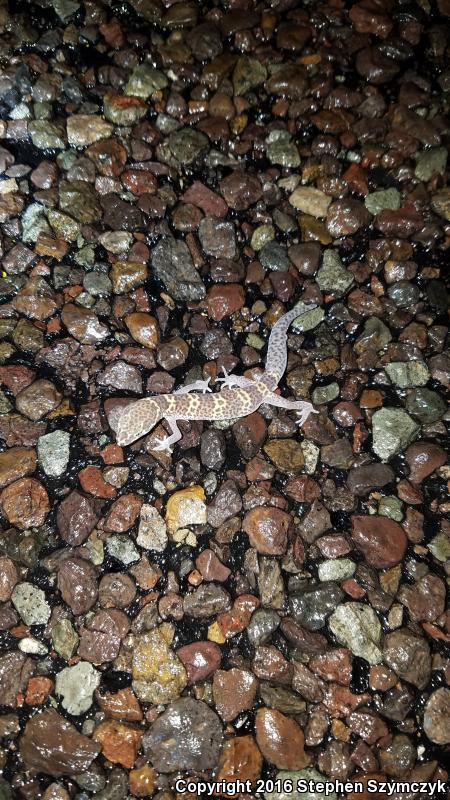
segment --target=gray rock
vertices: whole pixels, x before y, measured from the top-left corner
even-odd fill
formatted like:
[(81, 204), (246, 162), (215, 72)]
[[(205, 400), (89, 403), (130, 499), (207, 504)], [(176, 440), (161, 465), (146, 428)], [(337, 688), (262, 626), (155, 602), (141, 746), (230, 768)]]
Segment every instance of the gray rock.
[(128, 535), (117, 534), (109, 536), (106, 542), (106, 549), (109, 555), (114, 557), (126, 566), (139, 560), (140, 555), (132, 540)]
[(186, 696), (175, 701), (156, 720), (142, 739), (143, 748), (155, 769), (162, 773), (170, 773), (180, 770), (192, 772), (214, 769), (217, 765), (223, 739), (222, 727), (218, 715), (205, 703)]
[(355, 350), (359, 356), (367, 349), (374, 350), (378, 352), (382, 350), (392, 339), (392, 335), (388, 327), (377, 317), (371, 317), (366, 320), (362, 334), (358, 338), (355, 343)]
[(294, 168), (300, 166), (300, 158), (298, 150), (296, 146), (291, 140), (291, 136), (288, 131), (274, 130), (268, 136), (266, 142), (266, 151), (267, 157), (272, 164), (280, 164), (281, 166)]
[(307, 590), (300, 594), (291, 596), (290, 601), (290, 609), (295, 621), (302, 625), (310, 630), (318, 630), (324, 626), (327, 619), (345, 595), (337, 584), (330, 582), (323, 582), (322, 584)]
[(63, 126), (46, 120), (33, 120), (28, 125), (28, 131), (31, 137), (34, 146), (40, 149), (64, 149), (66, 145), (64, 140), (65, 134)]
[(318, 571), (319, 580), (324, 582), (331, 581), (338, 581), (347, 579), (353, 576), (356, 568), (356, 563), (350, 559), (346, 558), (336, 558), (327, 560), (319, 564)]
[(391, 362), (385, 366), (385, 370), (391, 381), (400, 388), (408, 388), (418, 386), (423, 386), (428, 382), (430, 375), (426, 364), (420, 361), (411, 361), (409, 362)]
[(348, 647), (354, 655), (364, 659), (371, 664), (378, 664), (382, 659), (382, 653), (379, 646), (381, 635), (381, 625), (374, 611), (369, 606), (356, 602), (347, 602), (338, 606), (329, 619), (329, 627), (340, 643)]
[(338, 252), (331, 248), (327, 248), (323, 255), (322, 265), (318, 271), (316, 279), (321, 290), (333, 293), (334, 297), (342, 297), (354, 282), (353, 275), (345, 269), (340, 258)]
[(184, 128), (174, 131), (170, 134), (168, 142), (170, 150), (175, 158), (182, 164), (192, 164), (198, 158), (200, 154), (208, 148), (209, 141), (206, 135), (191, 128)]
[(260, 608), (256, 610), (252, 616), (251, 620), (247, 629), (247, 633), (249, 640), (253, 646), (257, 646), (263, 644), (269, 640), (272, 634), (278, 627), (280, 623), (280, 617), (276, 611), (271, 609)]
[(375, 412), (372, 419), (372, 430), (373, 442), (372, 447), (374, 451), (379, 458), (385, 461), (392, 456), (401, 452), (415, 439), (419, 432), (420, 428), (409, 415), (405, 410), (394, 408), (383, 408)]
[(370, 194), (365, 198), (364, 202), (367, 209), (371, 214), (376, 215), (384, 209), (393, 209), (391, 210), (399, 209), (401, 204), (401, 197), (399, 191), (394, 188), (388, 188), (390, 189), (376, 191)]
[(285, 249), (276, 241), (270, 241), (261, 248), (259, 255), (259, 259), (262, 265), (265, 269), (284, 272), (289, 269), (289, 260)]
[(70, 434), (62, 430), (56, 430), (39, 437), (37, 444), (38, 461), (45, 474), (51, 477), (60, 477), (66, 470), (70, 455)]
[(364, 496), (374, 489), (381, 488), (388, 484), (393, 482), (395, 478), (395, 474), (391, 467), (385, 464), (377, 463), (373, 463), (356, 467), (350, 470), (347, 481), (347, 485), (352, 492), (358, 496)]
[(158, 242), (153, 252), (152, 263), (153, 269), (156, 275), (164, 284), (169, 292), (175, 299), (183, 302), (199, 300), (205, 297), (206, 291), (202, 280), (194, 265), (187, 245), (182, 241), (177, 241), (171, 237), (165, 237)]
[(135, 67), (131, 75), (125, 88), (125, 94), (140, 97), (145, 100), (167, 86), (169, 81), (165, 74), (148, 63), (143, 63)]
[(44, 591), (33, 584), (28, 582), (23, 582), (16, 585), (12, 593), (11, 599), (13, 604), (23, 621), (27, 626), (45, 624), (50, 617), (51, 609), (46, 599)]
[(215, 219), (211, 217), (206, 217), (200, 222), (199, 229), (199, 236), (203, 249), (207, 254), (217, 258), (226, 258), (233, 259), (236, 255), (236, 249), (235, 232), (233, 223)]
[(336, 382), (332, 382), (332, 383), (322, 386), (317, 387), (313, 390), (312, 395), (312, 400), (313, 404), (318, 405), (325, 404), (331, 402), (336, 399), (339, 395), (339, 386)]
[(427, 182), (436, 174), (442, 174), (445, 172), (448, 154), (447, 149), (443, 147), (437, 147), (422, 151), (421, 151), (415, 155), (416, 160), (415, 175), (418, 179)]
[(159, 513), (158, 510), (149, 504), (143, 504), (141, 508), (138, 533), (136, 541), (138, 545), (148, 550), (154, 550), (158, 552), (163, 552), (167, 546), (168, 540), (167, 529), (165, 521)]
[(424, 388), (419, 388), (412, 391), (408, 396), (406, 402), (406, 407), (409, 413), (416, 417), (423, 424), (429, 424), (437, 421), (443, 417), (447, 410), (447, 406), (445, 402), (437, 392)]
[(420, 291), (418, 287), (409, 281), (405, 280), (402, 280), (395, 283), (388, 288), (388, 297), (391, 298), (397, 307), (404, 308), (415, 305), (419, 299), (420, 295)]
[(400, 679), (407, 681), (420, 689), (424, 689), (429, 680), (431, 671), (431, 659), (429, 647), (425, 639), (417, 637), (409, 629), (402, 628), (386, 635), (383, 652), (383, 659), (396, 673)]
[(239, 96), (245, 94), (252, 89), (264, 82), (267, 76), (267, 69), (255, 58), (244, 55), (237, 60), (233, 75), (233, 83), (234, 93)]
[(56, 675), (55, 686), (55, 690), (56, 694), (62, 697), (61, 703), (64, 709), (73, 715), (78, 716), (86, 712), (92, 704), (93, 700), (93, 694), (100, 682), (100, 674), (90, 663), (83, 661), (79, 661), (76, 665), (65, 668)]

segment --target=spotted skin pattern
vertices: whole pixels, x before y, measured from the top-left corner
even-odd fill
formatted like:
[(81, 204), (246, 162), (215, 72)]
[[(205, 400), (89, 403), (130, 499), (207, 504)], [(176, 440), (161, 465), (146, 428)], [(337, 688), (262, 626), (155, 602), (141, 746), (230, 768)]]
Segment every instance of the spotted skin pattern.
[(156, 450), (171, 450), (173, 444), (182, 437), (177, 424), (177, 420), (225, 420), (248, 416), (264, 403), (299, 412), (299, 424), (303, 424), (314, 409), (310, 403), (283, 398), (274, 392), (287, 366), (287, 332), (292, 321), (317, 306), (298, 303), (296, 307), (281, 317), (272, 329), (269, 339), (265, 371), (256, 379), (227, 375), (221, 379), (224, 384), (220, 391), (212, 394), (197, 394), (198, 391), (211, 392), (207, 381), (197, 381), (170, 394), (157, 395), (139, 400), (114, 413), (110, 418), (110, 425), (115, 431), (118, 444), (122, 446), (128, 445), (151, 431), (160, 420), (164, 419), (171, 429), (171, 434), (156, 445)]

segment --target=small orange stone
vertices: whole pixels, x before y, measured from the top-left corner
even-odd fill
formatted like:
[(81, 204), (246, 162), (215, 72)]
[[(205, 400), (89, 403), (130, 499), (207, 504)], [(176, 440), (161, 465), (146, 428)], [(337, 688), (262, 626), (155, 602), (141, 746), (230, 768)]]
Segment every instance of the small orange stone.
[(108, 720), (101, 723), (95, 730), (93, 735), (93, 739), (101, 744), (103, 756), (113, 763), (117, 763), (126, 768), (132, 768), (135, 762), (139, 749), (142, 736), (144, 731), (114, 720)]
[(368, 409), (381, 407), (383, 403), (383, 395), (380, 391), (376, 390), (371, 390), (367, 389), (362, 392), (360, 404), (360, 408), (368, 408)]
[(116, 492), (114, 488), (104, 480), (102, 472), (99, 467), (89, 466), (80, 471), (79, 476), (80, 483), (84, 491), (97, 497), (108, 499), (116, 496)]
[(129, 774), (129, 787), (132, 794), (137, 797), (147, 797), (153, 794), (156, 787), (156, 771), (147, 764), (140, 768), (132, 770)]
[(248, 627), (252, 614), (260, 604), (260, 600), (253, 595), (245, 594), (238, 597), (230, 611), (219, 615), (216, 622), (226, 639), (244, 630)]
[(25, 697), (25, 703), (32, 705), (40, 705), (44, 703), (53, 690), (54, 683), (50, 678), (43, 676), (39, 676), (30, 678), (27, 685)]
[(105, 464), (110, 465), (122, 463), (124, 459), (123, 449), (119, 446), (115, 444), (108, 444), (101, 452), (101, 456)]

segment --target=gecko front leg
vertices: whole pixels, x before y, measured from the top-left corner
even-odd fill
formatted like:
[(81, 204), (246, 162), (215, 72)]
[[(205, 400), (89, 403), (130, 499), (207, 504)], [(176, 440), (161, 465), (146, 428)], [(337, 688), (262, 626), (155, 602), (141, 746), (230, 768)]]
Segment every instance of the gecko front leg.
[(224, 377), (218, 378), (215, 381), (220, 382), (224, 385), (220, 388), (231, 388), (236, 387), (243, 388), (247, 388), (252, 385), (253, 385), (254, 381), (246, 377), (229, 374), (225, 368), (226, 367), (222, 367), (222, 370)]
[(206, 379), (208, 380), (198, 380), (190, 384), (181, 387), (174, 391), (173, 394), (179, 394), (177, 395), (187, 394), (193, 391), (202, 391), (202, 393), (213, 392), (209, 385), (211, 378)]
[(264, 403), (289, 410), (297, 411), (300, 415), (297, 424), (303, 425), (311, 413), (319, 413), (313, 406), (311, 403), (304, 401), (291, 400), (291, 399), (282, 397), (270, 391), (264, 398)]
[(152, 449), (156, 451), (163, 451), (167, 450), (172, 453), (172, 445), (181, 439), (182, 434), (177, 424), (176, 418), (172, 417), (167, 417), (166, 420), (171, 430), (171, 434), (167, 437), (159, 441)]

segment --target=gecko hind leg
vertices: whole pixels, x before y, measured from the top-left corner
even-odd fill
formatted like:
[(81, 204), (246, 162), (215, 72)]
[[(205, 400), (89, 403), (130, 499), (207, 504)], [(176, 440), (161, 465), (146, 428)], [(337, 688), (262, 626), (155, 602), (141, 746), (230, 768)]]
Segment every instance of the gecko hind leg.
[(173, 394), (181, 395), (189, 393), (195, 391), (202, 391), (202, 393), (213, 392), (209, 385), (211, 379), (209, 378), (206, 380), (198, 380), (190, 384), (181, 387), (174, 391)]
[(182, 435), (180, 430), (174, 417), (167, 417), (166, 420), (171, 430), (171, 434), (167, 437), (159, 441), (152, 449), (156, 451), (163, 451), (167, 450), (172, 453), (172, 445), (181, 439)]
[(304, 401), (291, 400), (280, 396), (274, 393), (270, 393), (264, 397), (264, 403), (289, 410), (293, 410), (299, 412), (299, 418), (296, 423), (302, 426), (311, 413), (318, 413), (311, 403)]

